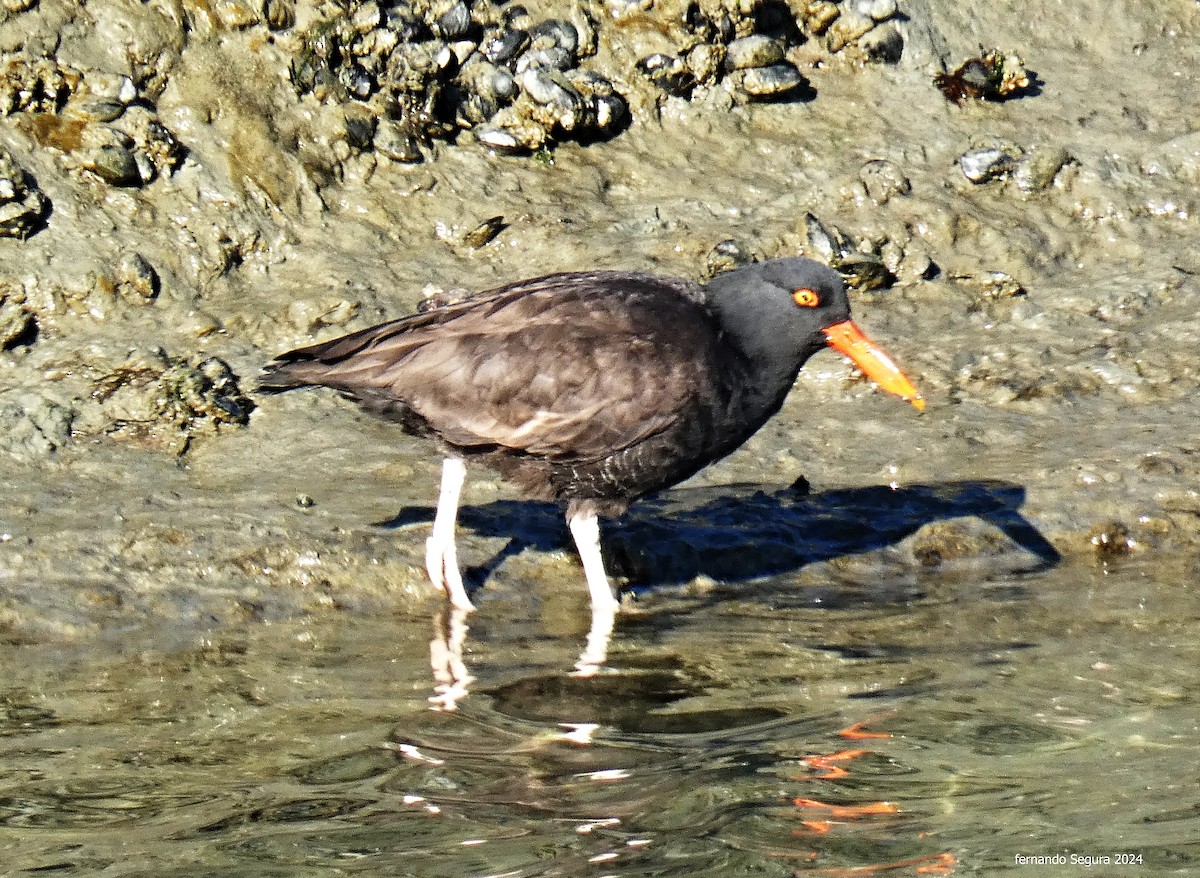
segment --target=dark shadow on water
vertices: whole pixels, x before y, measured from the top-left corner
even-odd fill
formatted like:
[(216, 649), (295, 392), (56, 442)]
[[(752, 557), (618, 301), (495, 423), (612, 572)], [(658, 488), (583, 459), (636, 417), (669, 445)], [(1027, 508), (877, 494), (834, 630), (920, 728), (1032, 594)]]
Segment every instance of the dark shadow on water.
[[(897, 487), (875, 486), (808, 493), (806, 486), (768, 490), (757, 484), (674, 489), (638, 502), (624, 517), (604, 523), (603, 542), (607, 567), (636, 588), (684, 584), (701, 574), (726, 582), (739, 582), (790, 572), (812, 563), (893, 547), (927, 524), (971, 517), (994, 527), (1031, 558), (1021, 569), (1031, 571), (1053, 566), (1060, 559), (1057, 551), (1019, 511), (1025, 500), (1025, 488), (1005, 481), (977, 480)], [(480, 536), (507, 538), (509, 543), (487, 563), (468, 572), (471, 578), (480, 582), (508, 558), (530, 547), (544, 551), (570, 547), (561, 508), (551, 503), (504, 500), (460, 509), (459, 526)], [(977, 550), (962, 530), (949, 529), (944, 535), (933, 533), (912, 548), (916, 562), (930, 566), (965, 557)], [(379, 526), (394, 528), (432, 521), (432, 507), (407, 507)]]

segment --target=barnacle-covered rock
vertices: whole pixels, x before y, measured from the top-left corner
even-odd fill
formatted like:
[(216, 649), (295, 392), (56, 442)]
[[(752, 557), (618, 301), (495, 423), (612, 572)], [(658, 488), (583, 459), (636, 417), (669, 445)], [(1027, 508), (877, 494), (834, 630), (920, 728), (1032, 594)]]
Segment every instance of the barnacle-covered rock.
[(71, 154), (72, 161), (80, 168), (94, 175), (106, 183), (117, 186), (136, 186), (143, 182), (133, 150), (133, 140), (117, 129), (101, 125), (86, 127), (82, 133), (81, 148)]
[(972, 183), (979, 184), (1006, 177), (1013, 169), (1020, 154), (1012, 147), (1000, 146), (985, 146), (969, 150), (961, 155), (958, 161), (960, 169), (966, 179)]
[(126, 254), (118, 261), (114, 278), (117, 293), (121, 298), (137, 303), (148, 303), (158, 296), (161, 284), (158, 274), (146, 259), (140, 253), (132, 252)]
[(807, 81), (792, 64), (785, 63), (761, 67), (755, 67), (735, 72), (735, 83), (744, 94), (753, 99), (771, 99), (794, 92), (806, 85)]
[[(680, 58), (662, 53), (654, 53), (641, 59), (637, 66), (653, 83), (669, 95), (689, 98), (698, 81), (696, 75), (686, 62)], [(719, 70), (719, 66), (706, 71), (710, 77), (715, 78)]]
[(97, 408), (80, 416), (84, 432), (95, 432), (184, 454), (194, 434), (215, 433), (224, 426), (246, 424), (255, 404), (241, 391), (236, 377), (227, 364), (214, 357), (195, 363), (166, 355), (161, 349), (136, 354), (122, 365), (94, 382), (92, 396)]
[(0, 115), (9, 115), (21, 111), (52, 113), (60, 111), (82, 80), (82, 74), (73, 68), (61, 65), (53, 58), (31, 57), (22, 51), (0, 58)]
[(21, 168), (6, 151), (0, 148), (0, 236), (25, 239), (43, 226), (50, 207), (49, 201), (40, 191), (30, 175)]
[(301, 50), (291, 63), (291, 81), (299, 93), (342, 105), (362, 101), (379, 121), (370, 144), (381, 154), (398, 162), (422, 162), (434, 140), (452, 138), (460, 129), (471, 129), (479, 143), (500, 152), (530, 152), (564, 138), (589, 139), (613, 134), (622, 126), (629, 107), (610, 81), (579, 68), (580, 60), (596, 52), (596, 32), (585, 10), (573, 10), (568, 18), (535, 20), (523, 6), (456, 0), (414, 0), (381, 7), (372, 1), (348, 0), (327, 17), (309, 26), (301, 38)]
[(112, 126), (129, 139), (131, 153), (137, 169), (140, 182), (145, 184), (161, 176), (170, 176), (180, 165), (184, 156), (183, 148), (152, 111), (144, 107), (136, 106), (131, 108)]
[(911, 182), (900, 167), (891, 161), (877, 159), (866, 162), (860, 169), (859, 177), (872, 201), (878, 205), (886, 204), (892, 197), (907, 195), (911, 190)]
[(640, 58), (636, 67), (668, 95), (692, 99), (717, 85), (725, 85), (735, 96), (745, 100), (803, 99), (807, 94), (806, 81), (796, 64), (821, 62), (825, 56), (853, 47), (852, 60), (898, 60), (904, 42), (898, 32), (878, 36), (879, 44), (869, 49), (865, 38), (896, 13), (895, 5), (882, 0), (867, 5), (829, 2), (774, 3), (763, 0), (704, 0), (688, 4), (680, 22), (672, 21), (664, 3), (662, 13), (653, 6), (646, 16), (660, 23), (662, 31), (675, 43), (676, 51), (658, 51)]
[(752, 253), (740, 243), (732, 239), (728, 239), (717, 243), (705, 258), (704, 278), (712, 278), (719, 274), (739, 268), (752, 263), (754, 258)]
[(1066, 149), (1060, 146), (1048, 146), (1034, 149), (1018, 161), (1013, 171), (1013, 179), (1020, 191), (1026, 194), (1033, 194), (1047, 189), (1053, 185), (1062, 169), (1074, 160)]
[(806, 213), (800, 225), (800, 229), (807, 239), (807, 245), (803, 249), (804, 255), (823, 261), (841, 273), (848, 285), (860, 290), (868, 290), (891, 287), (898, 279), (881, 254), (885, 242), (853, 237), (834, 226), (823, 223), (811, 213)]
[(936, 74), (933, 79), (936, 86), (950, 101), (959, 104), (971, 99), (1000, 101), (1019, 96), (1030, 88), (1032, 74), (1025, 67), (1023, 60), (1015, 54), (996, 49), (981, 52), (980, 56), (968, 59), (952, 72)]
[(0, 452), (19, 460), (35, 460), (52, 454), (70, 440), (75, 411), (38, 393), (17, 391), (0, 392)]
[(79, 85), (70, 96), (63, 111), (63, 117), (103, 123), (110, 122), (120, 117), (139, 96), (138, 89), (129, 76), (92, 71), (86, 74)]
[(18, 283), (7, 281), (0, 284), (0, 350), (6, 350), (31, 343), (36, 337), (38, 328), (34, 311), (28, 303), (24, 288)]
[(270, 30), (281, 31), (289, 29), (295, 25), (295, 15), (294, 0), (265, 0), (263, 7), (263, 18)]
[(784, 59), (785, 48), (782, 42), (762, 34), (754, 34), (730, 42), (726, 48), (725, 66), (730, 70), (765, 67), (779, 63)]

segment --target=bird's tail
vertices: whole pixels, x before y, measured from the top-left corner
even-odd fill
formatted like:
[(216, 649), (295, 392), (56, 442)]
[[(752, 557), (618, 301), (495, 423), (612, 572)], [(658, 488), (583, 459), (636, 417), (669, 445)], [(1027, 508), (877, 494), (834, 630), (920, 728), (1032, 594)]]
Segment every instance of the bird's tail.
[(265, 365), (259, 376), (257, 388), (261, 392), (279, 393), (294, 389), (322, 383), (320, 379), (323, 373), (327, 371), (327, 367), (313, 359), (286, 359), (286, 354)]

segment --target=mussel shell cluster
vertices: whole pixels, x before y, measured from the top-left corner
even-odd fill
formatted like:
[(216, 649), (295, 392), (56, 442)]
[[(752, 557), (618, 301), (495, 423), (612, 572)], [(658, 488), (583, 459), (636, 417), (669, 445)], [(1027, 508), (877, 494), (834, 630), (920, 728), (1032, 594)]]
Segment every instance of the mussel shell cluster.
[(395, 161), (420, 162), (429, 143), (469, 129), (483, 146), (502, 152), (532, 152), (566, 139), (600, 140), (621, 130), (628, 117), (628, 102), (608, 79), (580, 65), (595, 52), (595, 29), (583, 12), (572, 21), (551, 18), (535, 21), (522, 6), (460, 0), (417, 0), (389, 5), (385, 10), (373, 2), (353, 1), (335, 15), (310, 27), (303, 36), (303, 48), (291, 65), (291, 79), (298, 92), (341, 104), (357, 104), (364, 112), (347, 114), (361, 121), (359, 141)]
[[(163, 175), (168, 175), (181, 163), (184, 151), (160, 120), (130, 76), (96, 71), (79, 71), (52, 58), (16, 53), (5, 58), (0, 74), (0, 114), (19, 116), (18, 122), (40, 145), (61, 154), (65, 168), (114, 186), (141, 186)], [(0, 217), (0, 234), (26, 235), (30, 230), (28, 220)], [(8, 205), (0, 211), (11, 213), (16, 209)]]
[(677, 52), (655, 52), (640, 59), (637, 68), (668, 95), (691, 99), (699, 89), (721, 85), (743, 100), (757, 101), (801, 98), (809, 94), (808, 84), (792, 57), (801, 46), (818, 47), (817, 54), (845, 54), (857, 61), (898, 62), (903, 49), (903, 38), (892, 22), (898, 12), (895, 0), (858, 0), (838, 3), (828, 0), (788, 5), (758, 0), (701, 0), (688, 4), (682, 16), (682, 32), (677, 35)]

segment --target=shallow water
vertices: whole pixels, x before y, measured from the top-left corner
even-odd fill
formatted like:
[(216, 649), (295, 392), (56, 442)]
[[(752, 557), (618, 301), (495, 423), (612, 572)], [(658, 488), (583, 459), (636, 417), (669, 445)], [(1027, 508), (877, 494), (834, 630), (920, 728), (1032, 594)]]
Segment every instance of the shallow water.
[[(428, 653), (446, 618), (352, 614), (200, 634), (138, 633), (65, 652), (45, 646), (4, 647), (0, 712), (0, 856), (9, 874), (115, 875), (411, 875), (415, 876), (917, 874), (1195, 874), (1200, 858), (1200, 793), (1194, 779), (1200, 717), (1195, 676), (1200, 641), (1191, 576), (1134, 560), (1114, 567), (1078, 562), (1027, 572), (844, 570), (820, 564), (752, 583), (646, 592), (618, 625), (607, 672), (588, 679), (568, 674), (585, 629), (582, 587), (527, 576), (546, 556), (511, 560), (479, 595), (461, 656), (472, 680), (452, 712), (429, 709), (435, 686)], [(1069, 858), (1123, 856), (1139, 862), (1091, 868)], [(1062, 856), (1059, 865), (1015, 865), (1018, 856)]]

